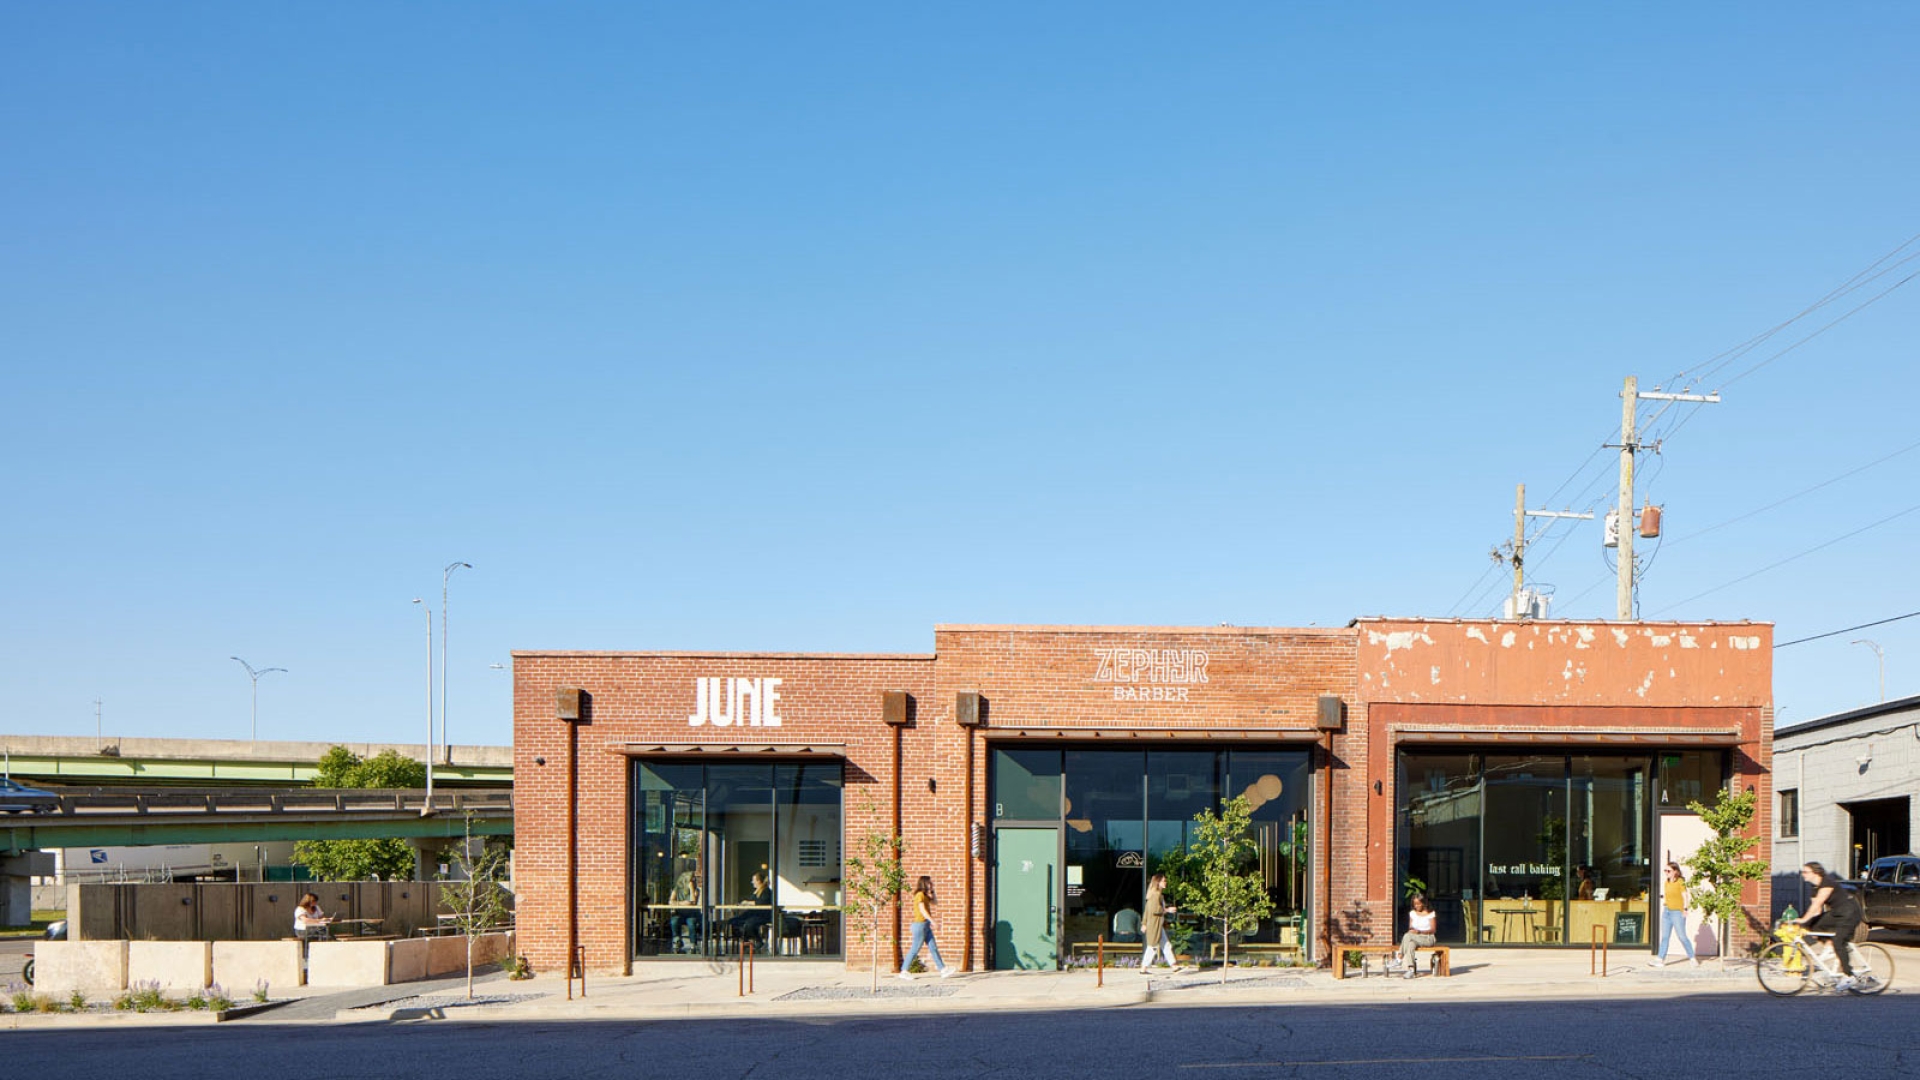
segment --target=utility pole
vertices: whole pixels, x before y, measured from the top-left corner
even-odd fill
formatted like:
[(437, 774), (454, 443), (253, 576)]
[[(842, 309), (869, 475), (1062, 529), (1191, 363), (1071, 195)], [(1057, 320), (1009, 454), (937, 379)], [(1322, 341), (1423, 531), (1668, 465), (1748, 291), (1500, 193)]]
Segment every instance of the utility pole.
[(1636, 423), (1638, 400), (1701, 403), (1720, 403), (1719, 393), (1708, 394), (1674, 393), (1658, 391), (1638, 392), (1636, 376), (1626, 376), (1622, 393), (1622, 432), (1619, 488), (1617, 505), (1616, 532), (1618, 547), (1617, 590), (1617, 619), (1629, 622), (1634, 616), (1634, 587), (1635, 569), (1633, 547), (1636, 519), (1634, 508), (1634, 457), (1638, 449)]
[(1512, 618), (1525, 618), (1527, 610), (1521, 601), (1524, 588), (1524, 564), (1526, 543), (1525, 524), (1527, 518), (1591, 520), (1594, 516), (1591, 512), (1579, 513), (1569, 511), (1525, 510), (1525, 485), (1519, 483), (1516, 487), (1515, 520), (1515, 533), (1510, 549), (1504, 556), (1497, 547), (1492, 553), (1495, 560), (1510, 562), (1513, 570), (1513, 583), (1510, 606)]
[(1634, 459), (1636, 450), (1637, 378), (1631, 375), (1626, 377), (1622, 394), (1622, 435), (1616, 530), (1618, 546), (1617, 591), (1617, 620), (1630, 621), (1633, 617), (1633, 586), (1634, 572), (1633, 539)]
[(1525, 542), (1525, 484), (1516, 484), (1516, 495), (1513, 546), (1511, 556), (1513, 578), (1512, 591), (1512, 605), (1516, 618), (1521, 614), (1521, 594), (1523, 590), (1523, 569)]

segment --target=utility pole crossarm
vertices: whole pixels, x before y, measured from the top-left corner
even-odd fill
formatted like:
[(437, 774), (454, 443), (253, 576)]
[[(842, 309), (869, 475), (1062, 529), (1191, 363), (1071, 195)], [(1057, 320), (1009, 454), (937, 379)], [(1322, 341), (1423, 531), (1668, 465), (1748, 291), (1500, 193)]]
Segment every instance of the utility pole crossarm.
[(1591, 520), (1596, 516), (1591, 512), (1584, 512), (1529, 510), (1524, 512), (1526, 517), (1541, 518)]
[(1719, 403), (1721, 400), (1717, 392), (1704, 395), (1694, 394), (1661, 392), (1657, 391), (1637, 392), (1637, 400), (1656, 400), (1678, 402)]

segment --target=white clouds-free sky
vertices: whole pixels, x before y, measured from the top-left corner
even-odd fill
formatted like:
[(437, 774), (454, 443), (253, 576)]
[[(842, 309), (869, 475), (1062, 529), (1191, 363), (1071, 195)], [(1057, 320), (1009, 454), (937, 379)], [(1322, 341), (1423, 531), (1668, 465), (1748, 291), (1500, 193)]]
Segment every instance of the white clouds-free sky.
[[(455, 742), (508, 740), (507, 652), (515, 647), (928, 651), (934, 622), (1329, 625), (1360, 615), (1488, 614), (1499, 600), (1485, 551), (1510, 534), (1514, 483), (1577, 508), (1605, 495), (1623, 375), (1654, 385), (1778, 325), (1917, 233), (1911, 5), (1628, 5), (1576, 12), (1519, 4), (1443, 12), (1426, 5), (975, 5), (946, 12), (877, 5), (457, 4), (269, 9), (234, 4), (13, 6), (0, 19), (0, 327), (8, 525), (0, 539), (0, 731), (88, 733), (99, 697), (109, 734), (245, 737), (248, 682), (230, 655), (291, 670), (261, 682), (262, 738), (417, 739), (425, 657), (417, 595), (437, 601), (441, 566), (471, 560), (453, 579), (450, 721)], [(1726, 389), (1642, 462), (1673, 542), (1654, 553), (1641, 594), (1646, 616), (1775, 621), (1781, 641), (1920, 608), (1911, 573), (1919, 512), (1694, 600), (1696, 595), (1920, 503), (1920, 452), (1901, 455), (1725, 529), (1689, 536), (1911, 445), (1920, 286), (1899, 289)], [(1920, 619), (1780, 651), (1776, 691), (1789, 723), (1877, 694), (1869, 636), (1887, 649), (1889, 694), (1919, 691)], [(1529, 571), (1573, 618), (1612, 615), (1606, 560), (1592, 524), (1548, 532)], [(1906, 262), (1728, 364), (1696, 389), (1712, 390), (1906, 278)]]

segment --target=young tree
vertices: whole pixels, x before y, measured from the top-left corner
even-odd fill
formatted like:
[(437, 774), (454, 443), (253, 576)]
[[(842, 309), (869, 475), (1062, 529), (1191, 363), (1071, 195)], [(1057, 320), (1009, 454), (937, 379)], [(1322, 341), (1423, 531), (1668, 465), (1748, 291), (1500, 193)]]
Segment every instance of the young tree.
[(510, 862), (505, 851), (491, 846), (484, 846), (480, 855), (470, 858), (472, 820), (470, 815), (466, 818), (465, 841), (456, 857), (456, 863), (464, 870), (465, 880), (446, 883), (441, 888), (441, 902), (451, 910), (451, 921), (466, 939), (467, 999), (473, 999), (475, 941), (482, 935), (505, 922), (510, 909), (503, 882)]
[(869, 830), (862, 838), (862, 853), (845, 859), (844, 884), (847, 899), (862, 918), (873, 951), (872, 994), (878, 990), (880, 928), (882, 918), (890, 913), (890, 906), (905, 887), (905, 872), (902, 858), (906, 846), (903, 838), (880, 830)]
[(1272, 900), (1254, 865), (1258, 849), (1250, 834), (1250, 802), (1243, 794), (1226, 802), (1218, 815), (1208, 808), (1194, 817), (1194, 836), (1181, 867), (1186, 873), (1175, 889), (1181, 904), (1219, 925), (1222, 944), (1222, 983), (1227, 979), (1230, 937), (1233, 932), (1251, 930), (1273, 910)]
[(1733, 917), (1743, 913), (1740, 896), (1748, 883), (1768, 876), (1770, 864), (1750, 856), (1760, 841), (1747, 833), (1756, 813), (1757, 796), (1753, 791), (1733, 795), (1722, 789), (1711, 807), (1694, 800), (1688, 805), (1714, 833), (1682, 864), (1693, 873), (1689, 896), (1695, 905), (1720, 923), (1722, 944), (1720, 955), (1723, 966), (1728, 953), (1728, 937)]
[[(397, 839), (357, 839), (324, 841), (299, 841), (295, 846), (293, 862), (307, 867), (317, 880), (348, 881), (374, 879), (399, 880), (410, 876), (414, 865), (413, 849), (404, 841)], [(333, 746), (319, 761), (314, 787), (332, 789), (411, 789), (425, 786), (425, 765), (389, 750), (364, 760), (342, 746)]]

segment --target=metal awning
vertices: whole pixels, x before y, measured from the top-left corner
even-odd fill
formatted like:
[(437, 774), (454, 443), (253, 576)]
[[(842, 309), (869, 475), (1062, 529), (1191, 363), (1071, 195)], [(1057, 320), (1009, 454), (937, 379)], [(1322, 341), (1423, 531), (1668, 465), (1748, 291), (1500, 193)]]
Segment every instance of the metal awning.
[(1256, 741), (1318, 743), (1325, 734), (1314, 728), (1260, 729), (1180, 728), (1020, 727), (986, 727), (979, 729), (983, 735), (993, 740), (1014, 739), (1037, 741), (1086, 741), (1118, 743), (1148, 741), (1232, 742)]
[(1738, 729), (1671, 729), (1625, 728), (1607, 729), (1553, 728), (1488, 730), (1484, 729), (1404, 727), (1396, 725), (1390, 727), (1395, 742), (1402, 744), (1491, 744), (1495, 745), (1670, 746), (1733, 747), (1743, 742)]
[(793, 744), (751, 743), (693, 744), (681, 743), (630, 742), (611, 744), (607, 747), (611, 752), (630, 757), (652, 755), (701, 755), (735, 757), (753, 756), (762, 757), (824, 757), (845, 758), (846, 744), (797, 743)]

